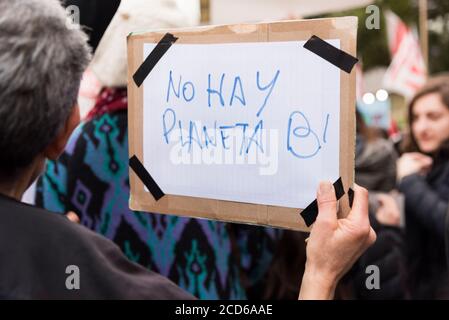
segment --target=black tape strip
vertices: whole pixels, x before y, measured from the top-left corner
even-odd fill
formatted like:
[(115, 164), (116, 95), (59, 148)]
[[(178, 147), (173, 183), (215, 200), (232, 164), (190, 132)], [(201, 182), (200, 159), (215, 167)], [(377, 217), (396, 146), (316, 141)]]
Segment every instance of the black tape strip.
[[(310, 227), (315, 221), (317, 217), (318, 213), (318, 206), (316, 198), (315, 200), (306, 207), (301, 213), (301, 215), (305, 222), (307, 227)], [(341, 177), (333, 184), (334, 187), (337, 200), (339, 200), (345, 194), (342, 182)]]
[(336, 66), (345, 72), (350, 73), (355, 65), (359, 60), (351, 55), (335, 47), (318, 37), (314, 35), (305, 43), (304, 48), (307, 49)]
[(349, 205), (352, 209), (354, 197), (354, 190), (351, 188), (349, 188), (348, 193)]
[(172, 45), (174, 43), (179, 39), (168, 32), (159, 42), (150, 54), (138, 69), (133, 76), (133, 78), (137, 86), (140, 87), (143, 83), (147, 76), (148, 76), (155, 66)]
[(153, 196), (157, 202), (161, 198), (166, 195), (165, 194), (160, 188), (143, 165), (136, 156), (133, 156), (129, 161), (129, 165), (144, 184)]

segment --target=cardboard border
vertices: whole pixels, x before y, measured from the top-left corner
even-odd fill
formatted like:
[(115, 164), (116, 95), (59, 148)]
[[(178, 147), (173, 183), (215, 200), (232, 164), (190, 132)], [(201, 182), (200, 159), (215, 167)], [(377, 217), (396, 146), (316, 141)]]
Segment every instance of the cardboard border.
[[(340, 39), (342, 50), (356, 57), (357, 16), (325, 19), (301, 20), (269, 23), (210, 26), (185, 29), (164, 30), (128, 35), (128, 114), (129, 152), (130, 156), (135, 155), (143, 161), (143, 86), (138, 88), (133, 80), (133, 75), (143, 61), (143, 43), (157, 43), (167, 31), (180, 38), (176, 44), (204, 44), (254, 42), (298, 41), (307, 41), (313, 34), (323, 39)], [(167, 194), (163, 198), (156, 202), (149, 192), (145, 192), (143, 183), (138, 179), (134, 172), (130, 169), (130, 208), (137, 211), (152, 212), (190, 217), (212, 219), (230, 222), (253, 224), (303, 231), (309, 231), (300, 215), (301, 210), (291, 208), (226, 201), (171, 195)], [(340, 70), (341, 87), (340, 104), (340, 174), (346, 192), (354, 183), (355, 133), (355, 67), (350, 74)], [(350, 209), (347, 194), (339, 202), (339, 216), (346, 216)]]

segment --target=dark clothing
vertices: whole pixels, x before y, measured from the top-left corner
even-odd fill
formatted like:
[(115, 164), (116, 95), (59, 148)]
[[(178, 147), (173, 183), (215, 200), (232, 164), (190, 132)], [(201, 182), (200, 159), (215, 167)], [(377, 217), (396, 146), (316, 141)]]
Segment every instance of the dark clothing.
[(117, 10), (121, 0), (66, 0), (62, 2), (66, 8), (70, 8), (70, 6), (74, 5), (78, 7), (80, 15), (80, 24), (89, 36), (89, 43), (93, 50), (95, 51), (103, 35)]
[(372, 141), (368, 141), (360, 135), (357, 135), (356, 144), (355, 175), (355, 182), (371, 191), (388, 192), (395, 188), (396, 182), (396, 166), (397, 154), (391, 141), (379, 138)]
[[(117, 246), (110, 241), (80, 225), (70, 222), (63, 216), (21, 203), (13, 199), (0, 195), (0, 297), (8, 299), (190, 299), (194, 298), (167, 279), (128, 260)], [(67, 281), (70, 288), (75, 272), (67, 268), (75, 265), (79, 271), (79, 289), (67, 289)]]
[(448, 277), (446, 257), (447, 243), (445, 245), (445, 235), (448, 231), (447, 227), (449, 196), (449, 161), (435, 160), (431, 172), (426, 176), (416, 174), (405, 177), (400, 184), (399, 189), (405, 195), (407, 236), (407, 242), (412, 278), (412, 288), (415, 298), (449, 298), (439, 293), (446, 286), (445, 281)]
[(449, 213), (446, 217), (445, 226), (445, 241), (446, 259), (446, 264), (449, 268)]
[[(367, 250), (360, 258), (348, 274), (343, 280), (342, 293), (342, 298), (363, 299), (405, 299), (409, 297), (407, 285), (407, 273), (404, 235), (400, 229), (383, 225), (378, 222), (374, 215), (376, 208), (371, 203), (370, 208), (370, 222), (377, 235), (376, 243)], [(396, 186), (396, 164), (397, 154), (391, 141), (379, 138), (367, 141), (362, 135), (358, 135), (356, 142), (355, 182), (371, 191), (382, 192), (389, 192)], [(379, 288), (369, 288), (368, 284), (372, 284), (369, 277), (375, 272), (367, 267), (377, 265), (379, 273)], [(371, 194), (370, 199), (377, 203), (376, 196)]]
[[(252, 227), (209, 220), (131, 211), (129, 207), (129, 172), (127, 98), (126, 89), (107, 88), (102, 91), (93, 110), (89, 115), (89, 120), (81, 124), (72, 135), (65, 151), (57, 161), (48, 161), (46, 171), (38, 184), (36, 204), (50, 211), (63, 214), (70, 211), (75, 212), (80, 219), (81, 224), (115, 242), (130, 260), (138, 263), (144, 267), (164, 276), (200, 299), (247, 299), (245, 289), (260, 279), (270, 264), (279, 232), (272, 228)], [(249, 277), (247, 283), (242, 281), (244, 273)]]
[(406, 197), (406, 209), (409, 214), (407, 217), (415, 218), (427, 231), (432, 233), (442, 241), (444, 237), (445, 223), (448, 210), (449, 196), (449, 162), (440, 165), (432, 170), (427, 177), (416, 174), (405, 177), (401, 182), (399, 187), (400, 191), (404, 193)]
[[(408, 297), (405, 247), (403, 234), (400, 229), (383, 225), (377, 222), (374, 213), (377, 209), (373, 203), (377, 203), (376, 196), (370, 193), (370, 222), (377, 235), (376, 243), (363, 254), (342, 282), (342, 298), (363, 299), (367, 300), (376, 299), (404, 299)], [(361, 135), (356, 136), (355, 182), (371, 191), (382, 192), (388, 192), (395, 188), (396, 182), (396, 164), (397, 154), (391, 141), (380, 138), (368, 141)], [(379, 268), (379, 288), (367, 288), (367, 280), (374, 272), (366, 267), (373, 265)]]
[[(346, 278), (352, 280), (352, 287), (353, 299), (375, 300), (380, 299), (384, 300), (399, 299), (405, 299), (409, 298), (409, 289), (407, 283), (408, 272), (407, 271), (407, 258), (405, 252), (405, 245), (402, 232), (399, 228), (386, 226), (379, 224), (373, 215), (370, 215), (370, 222), (377, 235), (376, 243), (372, 246), (362, 255)], [(367, 284), (375, 284), (368, 278), (376, 272), (367, 268), (370, 266), (374, 266), (378, 267), (379, 273), (379, 288), (369, 288)]]

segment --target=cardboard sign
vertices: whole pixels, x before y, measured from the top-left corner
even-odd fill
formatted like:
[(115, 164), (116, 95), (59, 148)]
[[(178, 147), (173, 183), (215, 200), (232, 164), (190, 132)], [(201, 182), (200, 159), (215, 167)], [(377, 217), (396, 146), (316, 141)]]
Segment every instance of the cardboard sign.
[[(299, 213), (314, 201), (318, 184), (322, 180), (337, 181), (340, 177), (343, 184), (342, 189), (347, 190), (353, 183), (355, 126), (355, 73), (352, 69), (356, 47), (357, 18), (341, 18), (282, 22), (263, 24), (222, 26), (133, 34), (128, 37), (129, 69), (129, 139), (131, 163), (130, 180), (131, 192), (130, 207), (135, 210), (273, 226), (299, 230), (307, 230), (306, 222)], [(340, 203), (342, 215), (350, 209), (345, 196)]]

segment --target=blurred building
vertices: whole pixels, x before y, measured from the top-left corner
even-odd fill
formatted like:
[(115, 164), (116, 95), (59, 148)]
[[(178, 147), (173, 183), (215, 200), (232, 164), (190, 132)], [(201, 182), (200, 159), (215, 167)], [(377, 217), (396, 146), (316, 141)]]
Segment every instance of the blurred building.
[(322, 0), (224, 0), (210, 0), (208, 1), (202, 1), (203, 8), (208, 6), (210, 18), (208, 22), (211, 24), (226, 24), (250, 22), (285, 19), (303, 17), (341, 11), (366, 6), (374, 2), (373, 0), (340, 0), (336, 1)]

